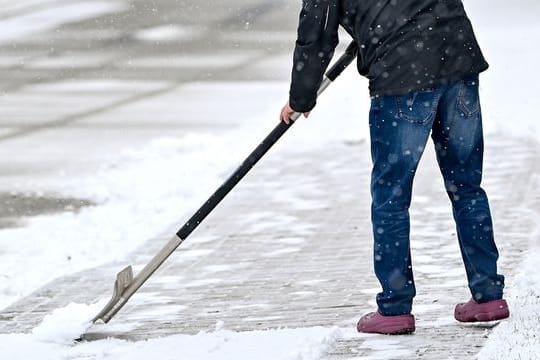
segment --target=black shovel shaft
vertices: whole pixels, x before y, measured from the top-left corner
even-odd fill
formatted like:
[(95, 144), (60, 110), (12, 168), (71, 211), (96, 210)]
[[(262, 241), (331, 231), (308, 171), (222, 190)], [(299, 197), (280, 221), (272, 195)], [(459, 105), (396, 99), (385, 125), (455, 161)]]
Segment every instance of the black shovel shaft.
[(355, 41), (352, 41), (347, 47), (345, 51), (339, 59), (335, 63), (326, 73), (326, 77), (333, 81), (343, 72), (358, 55), (358, 47)]
[(188, 221), (183, 226), (176, 234), (182, 239), (186, 239), (191, 233), (223, 199), (242, 179), (251, 169), (277, 141), (290, 127), (294, 122), (287, 124), (281, 121), (272, 131), (243, 162), (239, 167), (214, 193)]
[[(240, 181), (280, 138), (292, 125), (294, 121), (287, 124), (281, 121), (272, 131), (256, 148), (244, 161), (238, 168), (214, 193), (182, 227), (177, 233), (177, 236), (184, 241), (211, 212)], [(347, 48), (345, 52), (331, 68), (327, 71), (326, 76), (330, 81), (334, 81), (355, 58), (357, 55), (358, 49), (354, 40)], [(295, 113), (294, 120), (301, 114)]]

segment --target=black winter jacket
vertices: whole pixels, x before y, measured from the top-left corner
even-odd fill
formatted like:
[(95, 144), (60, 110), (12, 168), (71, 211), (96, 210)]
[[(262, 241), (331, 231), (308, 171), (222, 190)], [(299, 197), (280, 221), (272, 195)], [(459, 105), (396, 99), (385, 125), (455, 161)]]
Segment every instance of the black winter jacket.
[(467, 75), (478, 73), (488, 68), (474, 35), (472, 26), (465, 12), (461, 0), (303, 0), (298, 29), (298, 35), (295, 48), (289, 101), (292, 108), (299, 112), (309, 111), (315, 106), (317, 90), (338, 43), (338, 30), (339, 24), (353, 37), (359, 46), (358, 71), (370, 80), (370, 95), (400, 95), (460, 79)]

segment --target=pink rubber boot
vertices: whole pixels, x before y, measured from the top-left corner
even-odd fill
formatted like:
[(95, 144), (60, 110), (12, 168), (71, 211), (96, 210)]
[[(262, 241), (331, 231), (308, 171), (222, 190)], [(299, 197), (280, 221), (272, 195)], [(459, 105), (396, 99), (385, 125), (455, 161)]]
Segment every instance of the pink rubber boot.
[(507, 303), (504, 299), (490, 301), (485, 303), (477, 303), (472, 299), (468, 301), (470, 302), (457, 304), (455, 308), (454, 316), (457, 321), (464, 322), (492, 321), (504, 319), (509, 317), (509, 311)]
[(405, 334), (409, 334), (415, 331), (415, 318), (412, 314), (393, 316), (384, 316), (377, 311), (365, 315), (357, 322), (357, 331), (363, 333), (376, 333), (392, 335)]

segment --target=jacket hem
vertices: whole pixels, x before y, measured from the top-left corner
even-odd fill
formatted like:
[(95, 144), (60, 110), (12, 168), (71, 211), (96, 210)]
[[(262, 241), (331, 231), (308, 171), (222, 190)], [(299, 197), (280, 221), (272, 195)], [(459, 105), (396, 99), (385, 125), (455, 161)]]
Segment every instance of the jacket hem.
[(409, 93), (424, 90), (432, 89), (435, 87), (446, 84), (450, 82), (462, 80), (468, 76), (480, 73), (486, 71), (490, 66), (486, 63), (485, 63), (477, 69), (472, 69), (471, 71), (452, 75), (446, 77), (442, 77), (436, 80), (430, 84), (421, 84), (414, 86), (406, 86), (397, 88), (389, 89), (373, 89), (370, 83), (370, 97), (383, 96), (394, 96), (405, 95)]

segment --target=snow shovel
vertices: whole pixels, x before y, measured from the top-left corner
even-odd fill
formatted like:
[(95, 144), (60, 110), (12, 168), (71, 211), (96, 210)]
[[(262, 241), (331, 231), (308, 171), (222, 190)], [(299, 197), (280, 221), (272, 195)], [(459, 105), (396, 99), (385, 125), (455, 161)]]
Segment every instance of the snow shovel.
[[(281, 121), (244, 161), (241, 165), (215, 192), (183, 226), (176, 234), (134, 278), (131, 265), (125, 268), (117, 274), (112, 298), (102, 310), (91, 322), (95, 323), (101, 321), (107, 324), (111, 319), (127, 302), (130, 298), (162, 264), (195, 229), (239, 182), (292, 125), (299, 117), (301, 113), (294, 113), (291, 117), (290, 125)], [(318, 96), (329, 86), (356, 57), (358, 51), (357, 44), (353, 41), (346, 49), (344, 53), (326, 73), (318, 90)]]

